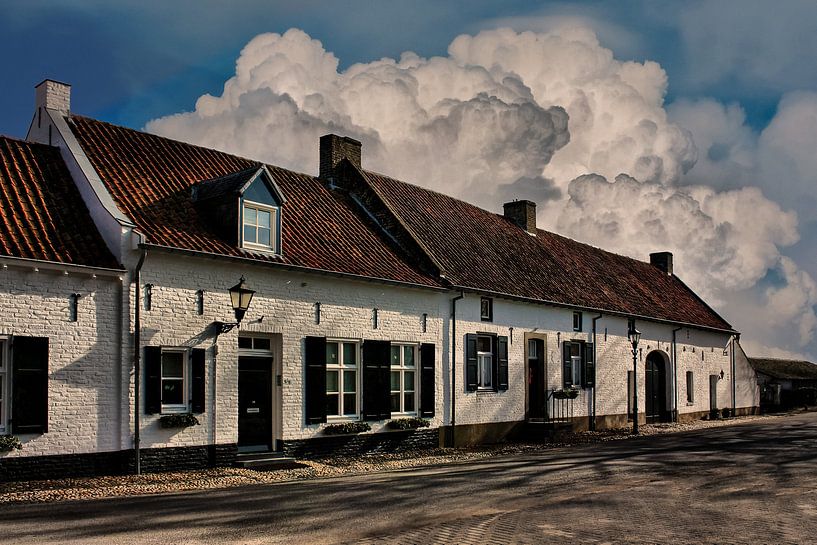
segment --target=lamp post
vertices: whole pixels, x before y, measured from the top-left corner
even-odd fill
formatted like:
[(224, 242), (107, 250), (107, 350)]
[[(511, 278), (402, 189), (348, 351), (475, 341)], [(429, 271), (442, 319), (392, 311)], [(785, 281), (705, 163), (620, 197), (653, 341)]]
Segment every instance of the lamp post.
[(632, 345), (633, 363), (633, 427), (632, 434), (636, 435), (639, 434), (638, 423), (638, 402), (637, 367), (637, 363), (638, 345), (641, 333), (636, 329), (634, 323), (633, 323), (628, 331), (628, 338)]
[(228, 289), (232, 306), (234, 310), (236, 321), (235, 323), (221, 323), (221, 332), (226, 333), (239, 325), (248, 309), (255, 292), (255, 291), (245, 287), (245, 277), (241, 276), (239, 283)]

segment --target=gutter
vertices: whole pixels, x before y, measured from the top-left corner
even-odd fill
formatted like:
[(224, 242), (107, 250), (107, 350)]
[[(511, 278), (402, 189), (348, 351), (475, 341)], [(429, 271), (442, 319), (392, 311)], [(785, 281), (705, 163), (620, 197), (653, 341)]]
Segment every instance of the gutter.
[(601, 319), (603, 315), (600, 312), (599, 315), (592, 318), (592, 329), (593, 351), (593, 355), (594, 375), (595, 373), (593, 384), (592, 409), (589, 424), (590, 431), (595, 431), (596, 427), (595, 423), (596, 417), (596, 379), (598, 372), (597, 349), (596, 336), (597, 328), (596, 324), (597, 320)]
[(70, 273), (86, 274), (90, 276), (104, 276), (121, 278), (123, 273), (128, 272), (124, 269), (117, 269), (76, 264), (65, 263), (56, 261), (42, 260), (9, 256), (0, 256), (0, 264), (4, 268), (9, 266), (14, 267), (26, 268), (27, 267), (59, 271)]
[(452, 343), (450, 355), (451, 367), (451, 393), (450, 397), (451, 401), (451, 417), (450, 422), (451, 432), (447, 442), (447, 446), (454, 447), (456, 415), (456, 354), (457, 350), (456, 319), (456, 302), (464, 298), (464, 292), (461, 291), (460, 295), (456, 296), (451, 300), (452, 306), (452, 327), (451, 331)]
[(684, 327), (678, 327), (672, 330), (672, 349), (673, 355), (672, 359), (673, 363), (673, 382), (674, 408), (673, 421), (678, 422), (678, 412), (679, 414), (678, 404), (677, 371), (677, 349), (676, 334)]
[(134, 404), (134, 440), (135, 462), (135, 470), (137, 475), (141, 475), (140, 442), (140, 428), (141, 364), (140, 336), (141, 328), (141, 303), (140, 299), (141, 271), (145, 260), (147, 256), (147, 248), (143, 246), (139, 260), (133, 272), (133, 276), (135, 285), (134, 328), (134, 394), (135, 399)]

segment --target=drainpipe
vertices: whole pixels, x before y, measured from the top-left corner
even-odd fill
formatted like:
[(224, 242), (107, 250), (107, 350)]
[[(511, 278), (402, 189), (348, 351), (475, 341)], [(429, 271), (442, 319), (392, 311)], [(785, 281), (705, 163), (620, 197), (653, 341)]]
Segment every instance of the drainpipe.
[(736, 406), (737, 402), (736, 397), (736, 361), (735, 346), (739, 341), (740, 333), (733, 335), (732, 340), (730, 353), (731, 357), (731, 365), (732, 389), (732, 416), (736, 416)]
[(676, 333), (684, 327), (679, 327), (672, 330), (672, 354), (673, 368), (674, 408), (673, 421), (678, 422), (678, 399), (677, 376), (677, 354)]
[(141, 302), (140, 298), (141, 270), (147, 255), (147, 248), (142, 248), (141, 256), (134, 270), (133, 275), (135, 287), (134, 328), (134, 392), (135, 396), (134, 407), (134, 437), (135, 467), (137, 476), (141, 474), (140, 446), (140, 406), (141, 384), (141, 357), (140, 342), (141, 320)]
[(464, 298), (464, 291), (461, 291), (459, 295), (455, 297), (451, 300), (452, 306), (452, 332), (451, 355), (450, 359), (451, 363), (451, 417), (450, 421), (451, 431), (447, 441), (448, 446), (454, 447), (454, 440), (456, 417), (456, 355), (457, 351), (456, 344), (457, 339), (456, 328), (456, 302)]
[(601, 319), (603, 315), (601, 313), (592, 319), (592, 329), (593, 351), (593, 360), (596, 378), (594, 377), (593, 387), (592, 408), (589, 424), (590, 431), (595, 431), (596, 427), (595, 423), (596, 417), (596, 384), (598, 373), (596, 334), (597, 328), (596, 326), (597, 320)]

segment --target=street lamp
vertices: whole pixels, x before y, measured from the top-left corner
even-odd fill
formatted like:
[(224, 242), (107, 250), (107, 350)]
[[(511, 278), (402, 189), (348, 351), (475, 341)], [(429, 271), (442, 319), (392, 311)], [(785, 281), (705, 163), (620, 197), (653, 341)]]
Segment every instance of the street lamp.
[(229, 293), (232, 306), (234, 310), (236, 321), (235, 323), (221, 323), (221, 332), (226, 333), (239, 325), (248, 309), (255, 292), (245, 287), (245, 277), (241, 276), (239, 283), (229, 289)]
[(641, 334), (635, 327), (634, 321), (628, 331), (628, 338), (632, 345), (633, 363), (633, 427), (632, 434), (636, 435), (639, 433), (638, 426), (638, 398), (637, 375), (637, 363), (638, 345)]

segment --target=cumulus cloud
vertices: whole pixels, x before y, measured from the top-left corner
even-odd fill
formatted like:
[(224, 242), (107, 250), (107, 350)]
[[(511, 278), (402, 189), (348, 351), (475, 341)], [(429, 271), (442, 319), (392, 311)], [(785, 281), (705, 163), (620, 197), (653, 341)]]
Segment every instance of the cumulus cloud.
[[(718, 307), (740, 329), (798, 332), (785, 338), (800, 348), (814, 343), (816, 295), (812, 278), (781, 250), (799, 239), (797, 216), (765, 197), (758, 182), (758, 146), (773, 151), (772, 140), (790, 149), (788, 141), (815, 142), (809, 127), (792, 128), (794, 121), (783, 115), (760, 137), (746, 127), (741, 107), (709, 101), (679, 102), (665, 109), (667, 75), (656, 62), (619, 62), (589, 29), (573, 24), (542, 32), (490, 30), (454, 38), (445, 57), (424, 58), (408, 51), (398, 59), (385, 58), (339, 70), (338, 58), (301, 30), (259, 35), (247, 44), (220, 96), (200, 96), (194, 111), (153, 120), (146, 126), (149, 131), (245, 155), (307, 172), (317, 171), (317, 137), (330, 131), (352, 136), (364, 142), (364, 166), (498, 210), (511, 198), (527, 198), (539, 203), (539, 224), (575, 238), (642, 259), (651, 251), (668, 250), (676, 254), (676, 269), (686, 282)], [(810, 104), (811, 97), (793, 97), (780, 112)], [(756, 314), (765, 313), (763, 324), (741, 311), (748, 300)]]

